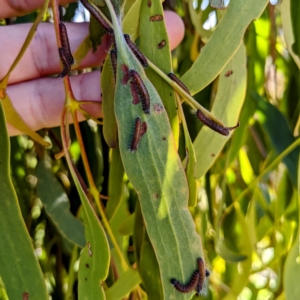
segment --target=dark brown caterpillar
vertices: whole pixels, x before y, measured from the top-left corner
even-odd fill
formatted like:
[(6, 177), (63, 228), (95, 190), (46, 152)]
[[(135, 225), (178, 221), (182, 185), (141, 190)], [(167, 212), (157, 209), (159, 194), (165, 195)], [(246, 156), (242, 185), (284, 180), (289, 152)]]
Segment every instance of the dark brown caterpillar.
[(204, 262), (202, 258), (198, 258), (197, 261), (197, 266), (199, 273), (199, 279), (196, 286), (196, 291), (197, 295), (201, 294), (201, 293), (203, 290), (203, 286), (205, 279), (205, 278), (210, 276), (210, 272), (205, 268)]
[(110, 25), (107, 22), (97, 10), (90, 4), (88, 0), (80, 0), (83, 5), (97, 21), (104, 29), (107, 33), (112, 34), (114, 34), (114, 32)]
[(179, 78), (173, 73), (169, 73), (168, 76), (171, 79), (179, 85), (187, 94), (191, 95), (189, 90)]
[(62, 48), (66, 49), (65, 50), (65, 56), (69, 64), (72, 65), (74, 64), (74, 58), (73, 58), (69, 42), (67, 31), (66, 27), (64, 23), (59, 23), (59, 27), (60, 37)]
[(60, 58), (63, 65), (63, 69), (61, 73), (60, 72), (59, 77), (63, 77), (62, 78), (66, 76), (70, 73), (71, 69), (71, 66), (67, 58), (66, 57), (65, 48), (60, 48), (58, 49)]
[(124, 34), (124, 37), (126, 42), (128, 46), (131, 50), (135, 56), (139, 61), (143, 67), (148, 67), (148, 63), (146, 58), (137, 47), (131, 40), (129, 35), (128, 34)]
[(189, 281), (185, 284), (180, 283), (179, 281), (173, 278), (171, 281), (172, 285), (176, 288), (175, 289), (182, 293), (188, 293), (195, 289), (199, 280), (199, 270), (195, 270), (192, 275)]
[(143, 110), (145, 114), (149, 114), (150, 112), (150, 97), (146, 87), (143, 81), (138, 73), (134, 70), (130, 70), (129, 72), (133, 83), (134, 83), (134, 87), (135, 87), (138, 94), (142, 103)]
[(225, 127), (217, 123), (211, 119), (201, 112), (201, 110), (197, 110), (196, 115), (197, 117), (202, 123), (210, 128), (215, 131), (225, 136), (228, 136), (230, 133), (230, 131), (238, 127), (239, 127), (240, 123), (239, 122), (236, 126), (230, 127)]
[(132, 137), (132, 141), (131, 142), (130, 147), (129, 147), (132, 152), (136, 151), (138, 147), (138, 145), (142, 136), (146, 133), (147, 129), (147, 123), (145, 122), (141, 122), (140, 118), (137, 117), (135, 121), (135, 125), (134, 132)]
[(166, 41), (164, 40), (162, 40), (157, 46), (158, 49), (162, 49), (166, 44)]
[(163, 20), (163, 16), (161, 15), (152, 15), (154, 16), (150, 16), (149, 20), (150, 18), (150, 21), (154, 22), (152, 21), (162, 21)]
[(116, 83), (117, 67), (117, 53), (116, 49), (112, 49), (110, 52), (110, 56), (113, 69), (114, 77)]

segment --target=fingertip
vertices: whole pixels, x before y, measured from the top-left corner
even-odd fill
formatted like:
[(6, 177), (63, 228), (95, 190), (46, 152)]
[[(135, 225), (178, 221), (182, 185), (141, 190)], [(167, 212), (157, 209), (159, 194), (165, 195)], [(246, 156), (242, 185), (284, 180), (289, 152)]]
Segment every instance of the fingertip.
[(175, 49), (180, 43), (183, 40), (185, 28), (182, 20), (179, 15), (172, 11), (165, 11), (164, 16), (165, 14), (165, 19), (167, 32), (169, 37), (170, 47), (171, 50)]

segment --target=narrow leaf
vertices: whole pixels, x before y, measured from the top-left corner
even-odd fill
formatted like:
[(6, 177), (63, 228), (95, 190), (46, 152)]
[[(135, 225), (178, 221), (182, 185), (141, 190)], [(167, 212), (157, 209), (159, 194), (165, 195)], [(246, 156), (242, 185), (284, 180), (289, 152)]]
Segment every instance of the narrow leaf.
[[(232, 126), (236, 124), (244, 101), (246, 89), (246, 54), (244, 45), (241, 45), (237, 52), (228, 63), (219, 76), (217, 95), (213, 107), (211, 111), (214, 116), (228, 126)], [(220, 135), (209, 128), (205, 126), (203, 126), (194, 142), (197, 163), (195, 169), (195, 177), (199, 178), (203, 176), (216, 160), (220, 152), (229, 138)], [(225, 76), (231, 71), (233, 73), (229, 76)]]
[(190, 90), (192, 94), (197, 93), (214, 80), (223, 69), (242, 44), (244, 34), (246, 29), (252, 20), (257, 18), (261, 15), (269, 0), (255, 0), (251, 1), (231, 1), (224, 16), (211, 36), (208, 42), (202, 50), (192, 67), (186, 72), (182, 78), (182, 80)]
[(106, 300), (116, 300), (123, 299), (135, 286), (139, 284), (141, 280), (138, 271), (131, 268), (130, 269), (120, 276), (116, 282), (109, 288), (105, 291)]
[[(171, 284), (170, 279), (174, 277), (182, 281), (187, 281), (196, 267), (196, 261), (198, 257), (203, 257), (200, 238), (196, 232), (193, 220), (187, 208), (188, 187), (184, 171), (179, 157), (177, 153), (169, 122), (165, 110), (155, 111), (155, 104), (164, 107), (159, 96), (151, 83), (147, 78), (140, 64), (129, 50), (116, 21), (113, 16), (115, 35), (118, 52), (118, 60), (117, 83), (115, 101), (115, 110), (119, 132), (119, 146), (125, 170), (129, 178), (138, 194), (147, 231), (156, 255), (160, 270), (165, 300), (174, 297), (178, 299), (190, 299), (189, 295), (179, 294)], [(141, 104), (133, 105), (131, 90), (129, 84), (122, 84), (124, 66), (133, 69), (139, 73), (149, 93), (151, 106), (149, 115), (143, 112)], [(134, 125), (137, 117), (147, 124), (147, 130), (138, 146), (137, 150), (133, 152), (129, 150), (130, 141), (133, 134)]]
[(83, 248), (86, 243), (84, 235), (84, 227), (82, 223), (71, 214), (70, 209), (70, 203), (68, 198), (64, 190), (61, 185), (53, 174), (51, 168), (51, 161), (45, 156), (39, 163), (36, 170), (36, 174), (38, 178), (37, 189), (38, 194), (41, 200), (48, 215), (55, 225), (57, 229), (65, 238)]
[[(81, 200), (84, 214), (85, 228), (85, 236), (87, 243), (81, 253), (80, 257), (79, 274), (78, 272), (79, 284), (78, 289), (79, 299), (87, 300), (94, 299), (105, 299), (104, 291), (101, 282), (106, 279), (108, 273), (110, 258), (110, 254), (108, 242), (104, 230), (85, 193), (78, 179), (71, 160), (69, 152), (65, 151), (66, 158), (71, 175), (73, 179)], [(65, 137), (64, 126), (61, 127), (62, 138), (64, 149), (68, 149)]]
[(0, 103), (0, 193), (0, 203), (1, 207), (0, 212), (0, 267), (0, 276), (4, 283), (9, 299), (21, 299), (27, 293), (30, 299), (36, 299), (47, 300), (48, 298), (45, 282), (42, 273), (35, 255), (31, 239), (29, 235), (22, 217), (17, 197), (12, 184), (10, 176), (10, 146), (6, 129), (6, 123), (1, 102)]

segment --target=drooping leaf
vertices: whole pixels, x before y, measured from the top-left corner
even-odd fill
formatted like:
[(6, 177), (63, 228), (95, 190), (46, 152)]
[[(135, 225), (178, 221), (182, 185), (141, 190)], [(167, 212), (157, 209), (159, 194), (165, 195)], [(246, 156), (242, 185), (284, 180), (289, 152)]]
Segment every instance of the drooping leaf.
[[(85, 224), (85, 236), (87, 244), (82, 251), (80, 257), (80, 262), (78, 275), (79, 281), (78, 291), (79, 299), (105, 299), (104, 291), (101, 282), (105, 280), (107, 276), (109, 267), (110, 257), (109, 245), (103, 228), (84, 191), (73, 167), (69, 152), (67, 150), (65, 154), (68, 166), (81, 200), (83, 209), (83, 217)], [(64, 149), (68, 149), (65, 137), (64, 125), (61, 128), (62, 138)]]
[[(295, 140), (286, 120), (279, 110), (272, 105), (257, 94), (255, 94), (255, 97), (258, 102), (257, 116), (259, 122), (262, 126), (262, 128), (266, 133), (277, 153), (280, 153), (285, 150), (288, 146), (292, 144)], [(295, 187), (296, 185), (297, 171), (297, 167), (296, 163), (299, 156), (299, 146), (287, 156), (283, 160), (287, 167), (289, 172), (290, 177)]]
[(84, 227), (82, 223), (71, 214), (70, 210), (70, 205), (69, 200), (65, 192), (60, 184), (53, 174), (51, 170), (51, 163), (47, 157), (45, 156), (39, 163), (37, 167), (36, 174), (38, 178), (37, 188), (38, 194), (45, 208), (46, 212), (49, 216), (55, 225), (58, 231), (66, 238), (72, 242), (83, 248), (86, 243), (84, 235)]

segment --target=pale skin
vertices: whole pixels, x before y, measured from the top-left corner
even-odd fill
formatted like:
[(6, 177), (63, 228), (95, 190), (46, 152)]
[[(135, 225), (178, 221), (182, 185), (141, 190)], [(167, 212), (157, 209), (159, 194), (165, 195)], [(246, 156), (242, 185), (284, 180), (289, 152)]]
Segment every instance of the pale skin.
[[(16, 109), (26, 123), (34, 130), (59, 126), (61, 113), (64, 105), (65, 95), (63, 79), (47, 77), (60, 73), (61, 69), (53, 24), (45, 23), (40, 24), (33, 40), (22, 59), (10, 76), (7, 91)], [(4, 76), (16, 57), (23, 43), (30, 28), (31, 24), (0, 26), (0, 80)], [(89, 100), (101, 102), (101, 92), (99, 84), (101, 75), (98, 71), (88, 73), (70, 77), (72, 87), (75, 97), (79, 100)], [(6, 18), (23, 15), (38, 8), (43, 4), (44, 0), (0, 0), (0, 18)], [(169, 11), (165, 11), (165, 18), (171, 49), (175, 49), (184, 37), (184, 24), (178, 15)], [(67, 28), (72, 52), (76, 49), (88, 33), (88, 23), (67, 23)], [(101, 45), (95, 53), (90, 52), (81, 63), (79, 68), (82, 68), (101, 65), (106, 56), (109, 47), (108, 39), (104, 38)], [(98, 118), (102, 116), (101, 105), (94, 107), (85, 107)], [(9, 136), (14, 136), (22, 133), (7, 123)], [(61, 0), (60, 5), (75, 1), (69, 0)], [(83, 116), (79, 116), (82, 121)]]

